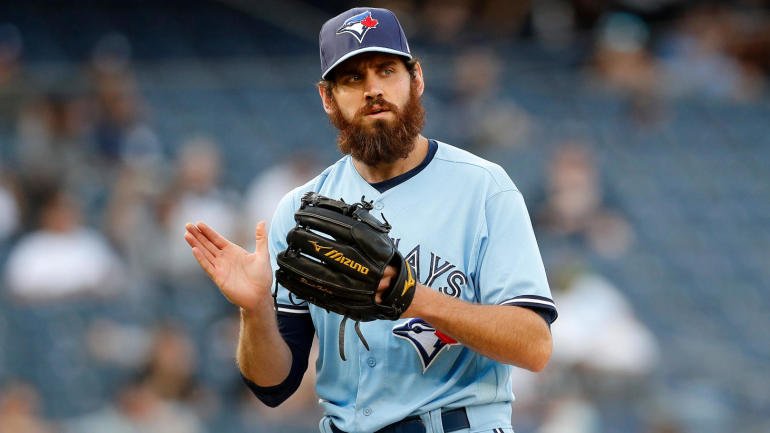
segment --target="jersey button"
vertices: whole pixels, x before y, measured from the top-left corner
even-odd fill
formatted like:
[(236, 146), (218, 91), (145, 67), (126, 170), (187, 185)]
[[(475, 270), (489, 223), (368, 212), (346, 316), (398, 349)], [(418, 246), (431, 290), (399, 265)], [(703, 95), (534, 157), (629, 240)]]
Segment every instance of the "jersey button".
[(384, 208), (384, 204), (381, 202), (376, 202), (374, 205), (374, 209), (376, 210), (380, 210)]
[(363, 410), (363, 414), (366, 416), (370, 416), (372, 413), (373, 412), (371, 408), (366, 408)]
[(369, 367), (375, 367), (377, 363), (375, 358), (371, 357), (369, 359), (368, 357), (367, 363)]

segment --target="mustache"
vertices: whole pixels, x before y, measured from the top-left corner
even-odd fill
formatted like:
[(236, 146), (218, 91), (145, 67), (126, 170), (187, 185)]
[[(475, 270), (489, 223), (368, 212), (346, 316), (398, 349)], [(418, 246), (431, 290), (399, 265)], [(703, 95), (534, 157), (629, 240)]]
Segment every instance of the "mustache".
[(360, 118), (370, 113), (375, 106), (379, 106), (381, 110), (386, 111), (390, 111), (395, 113), (399, 113), (398, 107), (394, 104), (390, 103), (380, 96), (379, 97), (368, 100), (366, 104), (357, 111), (356, 117)]

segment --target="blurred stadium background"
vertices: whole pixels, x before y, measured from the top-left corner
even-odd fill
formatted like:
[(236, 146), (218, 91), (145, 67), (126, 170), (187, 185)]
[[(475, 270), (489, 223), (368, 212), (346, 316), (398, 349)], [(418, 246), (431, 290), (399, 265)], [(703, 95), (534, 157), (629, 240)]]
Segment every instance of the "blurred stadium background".
[[(0, 4), (0, 423), (0, 432), (315, 432), (319, 411), (312, 390), (312, 371), (298, 395), (278, 410), (267, 410), (244, 390), (232, 360), (238, 318), (193, 262), (182, 239), (184, 221), (205, 220), (248, 247), (256, 218), (267, 218), (278, 196), (339, 157), (314, 86), (319, 76), (316, 33), (323, 21), (354, 4), (346, 1), (146, 0), (25, 1)], [(518, 433), (661, 432), (770, 432), (770, 169), (770, 4), (763, 0), (723, 2), (670, 0), (542, 1), (393, 0), (372, 3), (396, 10), (426, 73), (427, 135), (468, 149), (502, 164), (526, 196), (561, 316), (554, 326), (555, 354), (543, 374), (514, 374), (514, 424)]]

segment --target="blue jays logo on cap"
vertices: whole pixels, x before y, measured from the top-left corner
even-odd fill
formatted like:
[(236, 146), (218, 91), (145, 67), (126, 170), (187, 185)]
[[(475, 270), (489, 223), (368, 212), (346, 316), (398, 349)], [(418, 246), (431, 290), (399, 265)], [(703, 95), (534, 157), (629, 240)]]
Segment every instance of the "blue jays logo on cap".
[(434, 327), (422, 319), (415, 318), (393, 328), (392, 333), (398, 337), (409, 341), (414, 347), (420, 357), (424, 372), (433, 362), (443, 350), (451, 346), (460, 344), (457, 341), (435, 329)]
[(338, 34), (348, 33), (352, 35), (357, 39), (359, 43), (362, 43), (365, 36), (368, 31), (377, 27), (379, 21), (373, 18), (371, 12), (367, 10), (367, 11), (354, 16), (346, 20), (340, 28), (335, 32)]

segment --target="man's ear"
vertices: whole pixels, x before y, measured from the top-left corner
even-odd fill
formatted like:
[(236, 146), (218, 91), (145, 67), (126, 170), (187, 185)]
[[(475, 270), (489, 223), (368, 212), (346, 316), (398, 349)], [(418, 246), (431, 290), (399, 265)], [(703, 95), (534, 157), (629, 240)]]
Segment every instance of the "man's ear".
[(323, 84), (318, 84), (317, 86), (324, 110), (327, 114), (331, 114), (332, 110), (332, 101), (330, 93), (327, 91), (327, 87)]
[(424, 92), (425, 86), (422, 69), (421, 68), (421, 64), (417, 61), (414, 68), (414, 75), (413, 79), (417, 82), (417, 92), (419, 96), (422, 96)]

